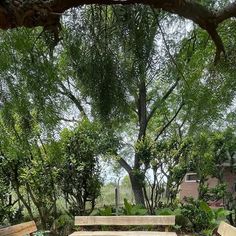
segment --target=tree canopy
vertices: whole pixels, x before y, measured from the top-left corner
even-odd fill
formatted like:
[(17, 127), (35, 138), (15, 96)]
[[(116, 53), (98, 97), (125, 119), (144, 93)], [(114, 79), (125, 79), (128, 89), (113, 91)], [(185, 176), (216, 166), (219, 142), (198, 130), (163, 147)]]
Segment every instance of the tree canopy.
[[(235, 153), (235, 97), (236, 93), (235, 66), (236, 31), (234, 17), (235, 4), (222, 0), (212, 1), (43, 1), (6, 1), (0, 5), (0, 25), (3, 29), (0, 38), (0, 166), (0, 188), (7, 194), (0, 194), (0, 198), (3, 204), (1, 219), (8, 215), (8, 221), (12, 221), (13, 216), (12, 211), (18, 201), (20, 214), (23, 207), (27, 209), (30, 218), (34, 218), (33, 204), (44, 228), (53, 224), (53, 219), (60, 216), (57, 198), (62, 198), (66, 203), (69, 214), (87, 214), (94, 206), (102, 185), (100, 164), (109, 161), (118, 163), (127, 173), (136, 203), (146, 205), (150, 213), (154, 214), (164, 194), (167, 204), (174, 205), (181, 183), (187, 171), (195, 169), (201, 180), (200, 187), (200, 198), (204, 199), (210, 196), (205, 184), (209, 176), (217, 173), (218, 180), (224, 185), (222, 176), (217, 165), (222, 165), (226, 157), (232, 158)], [(12, 193), (16, 196), (16, 202), (12, 201)]]
[(216, 55), (215, 59), (216, 61), (220, 59), (221, 53), (225, 52), (222, 39), (217, 29), (219, 25), (228, 19), (236, 16), (236, 2), (226, 1), (200, 1), (202, 2), (185, 0), (160, 0), (156, 1), (150, 0), (117, 0), (71, 0), (67, 1), (53, 0), (44, 1), (38, 0), (31, 1), (27, 0), (20, 1), (16, 0), (8, 0), (2, 2), (0, 6), (0, 28), (5, 29), (13, 28), (21, 26), (32, 27), (39, 26), (43, 26), (44, 29), (52, 33), (56, 44), (59, 40), (60, 22), (60, 17), (62, 13), (71, 8), (91, 4), (107, 5), (116, 4), (124, 5), (137, 4), (141, 4), (148, 5), (156, 9), (160, 9), (180, 16), (191, 20), (205, 30), (206, 30), (214, 42), (216, 47)]

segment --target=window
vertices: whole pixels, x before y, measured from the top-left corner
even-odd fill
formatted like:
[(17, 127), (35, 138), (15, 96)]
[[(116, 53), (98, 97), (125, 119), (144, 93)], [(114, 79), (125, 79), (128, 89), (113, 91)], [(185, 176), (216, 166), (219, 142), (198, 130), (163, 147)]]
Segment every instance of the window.
[(197, 174), (195, 173), (188, 173), (187, 175), (186, 173), (185, 182), (197, 182), (198, 178), (197, 179)]

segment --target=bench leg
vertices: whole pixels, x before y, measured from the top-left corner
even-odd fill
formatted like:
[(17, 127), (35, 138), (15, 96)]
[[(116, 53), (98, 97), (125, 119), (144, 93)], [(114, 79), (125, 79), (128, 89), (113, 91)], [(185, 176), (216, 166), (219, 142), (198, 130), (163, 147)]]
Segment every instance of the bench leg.
[(169, 226), (165, 226), (165, 232), (169, 232)]

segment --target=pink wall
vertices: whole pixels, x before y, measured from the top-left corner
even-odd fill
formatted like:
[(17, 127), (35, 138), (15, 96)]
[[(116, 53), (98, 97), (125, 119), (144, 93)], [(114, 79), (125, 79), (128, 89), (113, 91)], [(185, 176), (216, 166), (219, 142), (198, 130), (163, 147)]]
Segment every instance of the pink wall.
[[(180, 189), (179, 196), (180, 200), (183, 200), (184, 197), (189, 197), (198, 198), (198, 185), (200, 185), (196, 182), (186, 182), (186, 178), (184, 178), (184, 179), (181, 185), (180, 184)], [(225, 168), (224, 177), (225, 182), (228, 183), (228, 191), (233, 192), (235, 193), (235, 197), (236, 195), (234, 189), (234, 185), (236, 182), (236, 174), (231, 172), (230, 169), (230, 167), (222, 167)], [(209, 187), (215, 187), (217, 184), (218, 180), (215, 178), (208, 178), (210, 179), (206, 182), (209, 184)]]
[(225, 167), (226, 169), (224, 176), (224, 179), (227, 184), (228, 182), (228, 191), (236, 193), (235, 192), (234, 186), (236, 183), (236, 174), (231, 172), (231, 168), (229, 167)]

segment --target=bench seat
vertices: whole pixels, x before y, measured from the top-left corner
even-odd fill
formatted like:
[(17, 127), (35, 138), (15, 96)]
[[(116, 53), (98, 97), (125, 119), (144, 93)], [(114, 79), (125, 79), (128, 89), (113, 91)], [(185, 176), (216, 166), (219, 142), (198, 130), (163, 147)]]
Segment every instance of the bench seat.
[(32, 222), (28, 222), (20, 224), (7, 227), (0, 229), (0, 236), (23, 236), (27, 234), (32, 235), (34, 234), (32, 233), (37, 231), (37, 229), (36, 225), (34, 221), (30, 221)]
[(106, 225), (114, 225), (118, 226), (125, 225), (134, 225), (138, 226), (143, 225), (151, 225), (168, 226), (175, 225), (175, 216), (76, 216), (75, 219), (75, 225), (81, 226), (85, 226)]
[(146, 231), (79, 231), (71, 234), (70, 236), (176, 236), (178, 235), (174, 232), (166, 232)]
[(218, 234), (222, 236), (236, 236), (236, 228), (222, 221), (220, 224), (220, 225), (218, 229)]
[(113, 225), (114, 226), (127, 226), (134, 225), (139, 226), (150, 225), (154, 225), (161, 226), (165, 227), (165, 232), (155, 231), (78, 231), (71, 234), (70, 236), (177, 236), (176, 232), (169, 232), (169, 227), (175, 225), (175, 216), (75, 216), (75, 225), (82, 226), (105, 226), (103, 225), (109, 226)]

